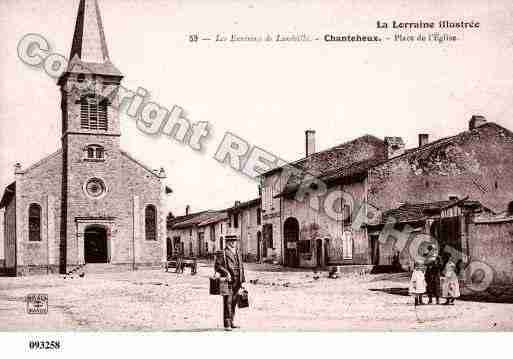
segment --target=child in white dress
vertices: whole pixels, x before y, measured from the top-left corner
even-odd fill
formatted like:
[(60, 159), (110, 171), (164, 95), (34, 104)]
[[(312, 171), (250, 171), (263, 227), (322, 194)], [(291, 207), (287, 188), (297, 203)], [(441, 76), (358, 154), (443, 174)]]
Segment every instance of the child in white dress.
[(422, 300), (422, 296), (426, 291), (426, 283), (424, 273), (424, 265), (421, 263), (415, 263), (414, 268), (410, 282), (409, 291), (410, 295), (414, 296), (415, 300), (415, 306), (424, 304)]

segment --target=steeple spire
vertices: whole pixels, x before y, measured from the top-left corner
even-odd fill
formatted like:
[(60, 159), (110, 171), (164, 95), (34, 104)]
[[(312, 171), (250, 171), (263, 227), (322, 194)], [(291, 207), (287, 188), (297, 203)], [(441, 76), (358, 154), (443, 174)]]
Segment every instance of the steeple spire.
[(120, 72), (110, 61), (109, 55), (99, 7), (97, 0), (80, 0), (71, 50), (70, 54), (68, 72), (80, 72), (79, 67), (85, 67), (91, 72), (98, 74), (121, 76)]

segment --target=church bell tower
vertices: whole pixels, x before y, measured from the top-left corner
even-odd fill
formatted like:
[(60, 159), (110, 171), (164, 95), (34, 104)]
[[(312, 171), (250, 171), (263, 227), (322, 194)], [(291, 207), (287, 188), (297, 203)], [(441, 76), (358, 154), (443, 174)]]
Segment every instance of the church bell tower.
[(62, 125), (62, 140), (63, 162), (62, 166), (61, 241), (60, 245), (61, 273), (75, 266), (83, 264), (84, 256), (80, 238), (83, 234), (80, 226), (96, 221), (95, 225), (108, 227), (108, 223), (115, 221), (115, 216), (106, 201), (113, 201), (109, 196), (109, 188), (120, 182), (119, 153), (120, 126), (118, 110), (111, 103), (123, 76), (110, 59), (99, 7), (97, 0), (80, 0), (68, 67), (58, 81), (61, 93)]

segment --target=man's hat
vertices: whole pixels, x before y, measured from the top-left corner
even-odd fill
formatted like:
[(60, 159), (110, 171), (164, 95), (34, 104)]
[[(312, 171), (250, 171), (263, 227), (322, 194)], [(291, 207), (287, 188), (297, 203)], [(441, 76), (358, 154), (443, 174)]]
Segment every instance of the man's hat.
[(236, 241), (238, 240), (237, 236), (233, 235), (229, 235), (225, 237), (225, 241)]

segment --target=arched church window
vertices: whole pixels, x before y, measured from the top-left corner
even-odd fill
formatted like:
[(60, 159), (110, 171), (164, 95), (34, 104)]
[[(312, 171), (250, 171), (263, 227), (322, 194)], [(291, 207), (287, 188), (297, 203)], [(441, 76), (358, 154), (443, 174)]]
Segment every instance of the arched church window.
[(37, 204), (34, 203), (29, 206), (29, 219), (28, 223), (29, 227), (29, 241), (41, 241), (41, 207)]
[(156, 209), (154, 205), (147, 205), (145, 209), (145, 232), (146, 240), (153, 240), (153, 241), (157, 239), (156, 233), (157, 231), (157, 216)]
[(81, 106), (81, 129), (108, 131), (108, 101), (99, 97), (91, 95), (87, 95), (82, 97), (80, 102)]

